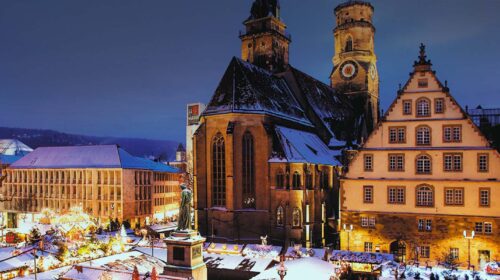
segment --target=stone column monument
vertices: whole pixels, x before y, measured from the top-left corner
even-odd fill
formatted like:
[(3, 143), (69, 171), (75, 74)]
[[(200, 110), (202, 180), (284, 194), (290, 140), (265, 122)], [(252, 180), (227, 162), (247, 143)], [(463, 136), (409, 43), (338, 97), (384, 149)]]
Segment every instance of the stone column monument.
[(206, 239), (201, 236), (198, 232), (191, 229), (191, 208), (192, 192), (184, 183), (181, 176), (181, 203), (179, 213), (178, 225), (177, 230), (172, 233), (169, 237), (164, 240), (167, 246), (167, 263), (163, 274), (170, 276), (192, 278), (196, 280), (207, 280), (207, 269), (203, 259), (202, 250), (203, 252), (203, 244)]

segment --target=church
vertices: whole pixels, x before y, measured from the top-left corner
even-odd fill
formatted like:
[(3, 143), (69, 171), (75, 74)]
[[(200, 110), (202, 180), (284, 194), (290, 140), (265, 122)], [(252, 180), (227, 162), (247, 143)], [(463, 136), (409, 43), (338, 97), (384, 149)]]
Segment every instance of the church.
[(278, 0), (255, 0), (251, 8), (250, 15), (244, 22), (246, 29), (240, 34), (241, 58), (232, 58), (221, 80), (200, 119), (200, 125), (193, 137), (193, 167), (195, 222), (197, 229), (211, 241), (243, 243), (259, 242), (265, 235), (272, 244), (299, 244), (318, 247), (338, 243), (339, 178), (350, 149), (357, 148), (370, 133), (378, 120), (378, 77), (374, 47), (374, 27), (371, 22), (374, 9), (368, 2), (350, 1), (335, 7), (336, 22), (333, 67), (328, 85), (299, 70), (290, 64), (289, 50), (291, 38), (280, 15), (280, 4)]

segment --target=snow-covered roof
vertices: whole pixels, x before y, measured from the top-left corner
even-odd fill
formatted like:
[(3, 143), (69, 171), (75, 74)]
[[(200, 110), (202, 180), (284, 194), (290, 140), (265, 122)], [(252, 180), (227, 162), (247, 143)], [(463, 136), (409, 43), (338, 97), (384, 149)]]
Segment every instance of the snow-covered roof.
[(36, 168), (113, 168), (136, 169), (142, 169), (165, 172), (171, 172), (175, 173), (179, 171), (178, 169), (161, 163), (154, 162), (150, 160), (133, 156), (121, 148), (116, 145), (97, 145), (93, 146), (76, 146), (54, 147), (41, 147), (36, 149), (31, 153), (25, 156), (10, 166), (12, 168), (27, 168), (31, 169)]
[[(329, 165), (340, 165), (340, 162), (335, 157), (336, 153), (334, 150), (330, 150), (321, 140), (317, 135), (313, 133), (289, 128), (281, 126), (276, 126), (275, 130), (282, 148), (284, 156), (288, 162), (324, 164)], [(283, 159), (276, 158), (277, 162)], [(273, 162), (274, 158), (269, 161)]]
[[(67, 272), (63, 277), (64, 279), (87, 280), (107, 279), (120, 280), (128, 280), (132, 279), (132, 271), (124, 270), (112, 269), (108, 269), (86, 266), (81, 266), (75, 265), (72, 269)], [(158, 275), (158, 279), (186, 279), (188, 278), (175, 277), (160, 275)], [(144, 278), (144, 273), (139, 272), (140, 276), (140, 280)], [(163, 273), (163, 271), (157, 271), (158, 274)], [(148, 272), (151, 273), (151, 271)]]
[(290, 88), (284, 79), (276, 76), (270, 72), (238, 58), (234, 57), (230, 63), (211, 100), (204, 111), (203, 115), (209, 115), (235, 112), (236, 113), (245, 113), (266, 114), (312, 126), (301, 107), (294, 96)]
[(16, 139), (0, 139), (0, 154), (4, 155), (15, 156), (23, 156), (33, 151), (33, 149)]
[(358, 252), (339, 250), (334, 250), (331, 252), (330, 261), (345, 261), (363, 263), (380, 264), (385, 262), (394, 260), (394, 255), (390, 254), (383, 253), (365, 252)]
[[(301, 280), (306, 279), (325, 280), (329, 280), (331, 275), (334, 271), (334, 266), (329, 263), (316, 258), (301, 258), (284, 262), (285, 266), (287, 269), (287, 273), (285, 279), (290, 280)], [(268, 269), (263, 272), (252, 278), (252, 280), (269, 280), (273, 279), (277, 280), (281, 279), (277, 272), (278, 264), (277, 265)]]

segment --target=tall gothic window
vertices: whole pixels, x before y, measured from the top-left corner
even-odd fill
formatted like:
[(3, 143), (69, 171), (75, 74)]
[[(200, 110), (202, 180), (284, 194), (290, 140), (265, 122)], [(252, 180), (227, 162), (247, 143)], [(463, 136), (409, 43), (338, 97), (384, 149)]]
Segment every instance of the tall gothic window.
[(243, 208), (255, 208), (255, 197), (254, 162), (254, 150), (253, 137), (250, 132), (244, 132), (242, 143), (242, 171), (243, 193)]
[(284, 226), (284, 210), (282, 206), (279, 206), (277, 209), (276, 222), (277, 226)]
[(323, 189), (327, 189), (329, 185), (329, 172), (327, 171), (323, 171), (321, 172), (320, 181), (320, 187)]
[(431, 131), (430, 127), (426, 126), (418, 126), (416, 130), (416, 141), (417, 145), (430, 145), (431, 143)]
[(430, 100), (426, 98), (422, 98), (418, 99), (416, 104), (417, 106), (417, 116), (420, 117), (425, 117), (430, 116)]
[(346, 42), (345, 48), (345, 52), (349, 52), (353, 50), (353, 41), (351, 36), (348, 36)]
[(417, 206), (426, 207), (433, 207), (434, 205), (434, 191), (432, 187), (427, 185), (422, 185), (417, 187), (416, 191), (416, 195), (417, 199), (416, 204)]
[(225, 160), (225, 142), (223, 137), (221, 133), (219, 133), (213, 138), (212, 145), (212, 202), (213, 206), (217, 206), (226, 207), (226, 173), (225, 169), (226, 165)]
[(292, 181), (292, 185), (294, 189), (300, 189), (301, 187), (301, 177), (300, 175), (296, 170), (293, 175)]
[(280, 170), (277, 172), (276, 179), (276, 188), (280, 189), (284, 189), (285, 187), (285, 176), (282, 170)]
[(313, 183), (313, 178), (312, 173), (308, 172), (306, 172), (305, 177), (305, 185), (308, 190), (312, 190), (314, 188)]

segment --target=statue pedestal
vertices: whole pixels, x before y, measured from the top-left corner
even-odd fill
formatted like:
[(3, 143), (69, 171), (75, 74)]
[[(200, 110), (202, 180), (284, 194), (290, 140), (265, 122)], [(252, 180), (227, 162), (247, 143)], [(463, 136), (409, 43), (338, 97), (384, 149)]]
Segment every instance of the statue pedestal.
[(200, 236), (198, 231), (188, 230), (186, 231), (174, 231), (169, 237), (164, 239), (167, 246), (167, 264), (164, 270), (164, 275), (178, 277), (183, 277), (187, 278), (191, 277), (197, 280), (207, 280), (207, 269), (205, 264), (203, 261), (203, 244), (206, 239)]

